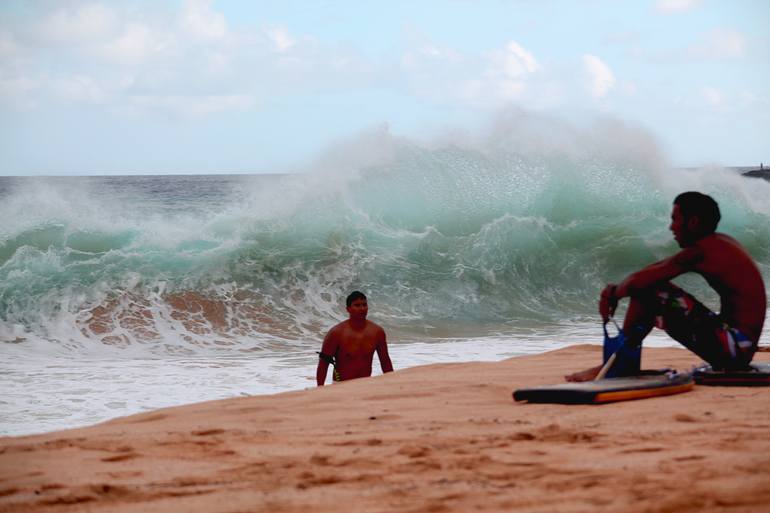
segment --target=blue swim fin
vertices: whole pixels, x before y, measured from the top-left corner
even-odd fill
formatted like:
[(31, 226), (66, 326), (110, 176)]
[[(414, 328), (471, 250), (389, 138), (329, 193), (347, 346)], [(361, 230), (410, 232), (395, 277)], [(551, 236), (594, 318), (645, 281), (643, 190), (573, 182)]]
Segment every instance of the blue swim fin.
[(614, 337), (610, 337), (605, 324), (604, 325), (603, 362), (607, 362), (612, 355), (617, 353), (615, 360), (605, 375), (605, 378), (630, 376), (634, 376), (640, 374), (641, 354), (641, 344), (634, 349), (625, 344), (627, 339), (623, 330), (619, 328), (618, 335)]

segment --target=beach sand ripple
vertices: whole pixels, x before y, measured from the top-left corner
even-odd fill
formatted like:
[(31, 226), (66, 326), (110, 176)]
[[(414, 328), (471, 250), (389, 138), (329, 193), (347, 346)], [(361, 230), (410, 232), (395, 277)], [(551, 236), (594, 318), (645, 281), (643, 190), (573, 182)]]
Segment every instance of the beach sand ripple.
[[(566, 512), (770, 512), (770, 389), (699, 387), (686, 394), (597, 406), (583, 405), (515, 404), (510, 397), (514, 388), (559, 382), (567, 372), (593, 364), (599, 357), (599, 347), (584, 345), (492, 363), (435, 364), (312, 390), (194, 404), (121, 418), (90, 427), (32, 436), (0, 439), (0, 512), (241, 512), (268, 511), (272, 513), (317, 512)], [(673, 348), (647, 348), (643, 367), (688, 369), (699, 361), (686, 351)]]

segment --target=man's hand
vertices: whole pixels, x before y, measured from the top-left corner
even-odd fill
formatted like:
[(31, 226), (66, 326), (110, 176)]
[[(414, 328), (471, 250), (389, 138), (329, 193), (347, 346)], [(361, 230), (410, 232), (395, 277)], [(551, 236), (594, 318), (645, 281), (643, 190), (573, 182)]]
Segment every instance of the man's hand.
[(618, 299), (616, 296), (617, 285), (613, 284), (608, 284), (601, 293), (599, 304), (599, 312), (604, 323), (608, 322), (610, 318), (614, 315), (618, 303)]

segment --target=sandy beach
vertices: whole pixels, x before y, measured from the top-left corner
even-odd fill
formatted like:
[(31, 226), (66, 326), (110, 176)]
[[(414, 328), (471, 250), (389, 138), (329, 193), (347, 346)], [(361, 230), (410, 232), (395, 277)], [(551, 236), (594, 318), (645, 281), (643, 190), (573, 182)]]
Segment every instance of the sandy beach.
[[(24, 437), (0, 438), (0, 512), (258, 512), (458, 512), (481, 511), (561, 512), (614, 511), (621, 512), (770, 512), (770, 388), (697, 387), (691, 392), (672, 396), (596, 406), (514, 404), (510, 393), (516, 388), (560, 382), (564, 374), (596, 363), (601, 349), (594, 345), (580, 345), (542, 354), (489, 363), (440, 364), (411, 368), (383, 376), (290, 393), (229, 399), (160, 410), (117, 419), (90, 427)], [(700, 360), (683, 349), (646, 348), (642, 367), (688, 369)], [(767, 352), (756, 355), (759, 361), (770, 360)]]

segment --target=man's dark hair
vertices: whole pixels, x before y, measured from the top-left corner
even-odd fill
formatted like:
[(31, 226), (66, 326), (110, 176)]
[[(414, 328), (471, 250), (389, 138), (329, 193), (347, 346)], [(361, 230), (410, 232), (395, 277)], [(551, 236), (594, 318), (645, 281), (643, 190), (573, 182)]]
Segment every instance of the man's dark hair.
[(702, 193), (693, 191), (689, 191), (680, 194), (675, 198), (674, 203), (679, 206), (680, 211), (686, 222), (691, 216), (697, 216), (700, 221), (700, 229), (705, 236), (714, 232), (721, 218), (721, 214), (717, 202), (711, 197)]
[(362, 299), (366, 300), (367, 299), (365, 295), (361, 292), (356, 290), (349, 294), (346, 300), (346, 306), (350, 308), (351, 305), (355, 300)]

